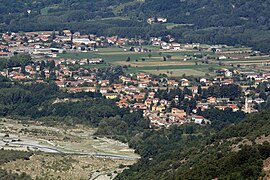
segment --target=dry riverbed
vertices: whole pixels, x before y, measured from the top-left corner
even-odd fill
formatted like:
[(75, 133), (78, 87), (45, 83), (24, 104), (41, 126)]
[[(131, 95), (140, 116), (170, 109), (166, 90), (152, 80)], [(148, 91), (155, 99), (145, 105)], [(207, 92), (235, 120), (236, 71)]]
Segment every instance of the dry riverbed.
[(95, 129), (79, 125), (73, 127), (60, 125), (52, 127), (45, 126), (40, 123), (34, 122), (22, 123), (24, 122), (7, 119), (0, 119), (0, 148), (27, 151), (38, 151), (43, 153), (37, 153), (30, 158), (30, 160), (19, 160), (10, 162), (4, 165), (4, 169), (19, 173), (25, 172), (34, 178), (55, 179), (112, 179), (127, 166), (135, 163), (139, 157), (136, 153), (125, 144), (108, 138), (102, 138), (93, 136)]

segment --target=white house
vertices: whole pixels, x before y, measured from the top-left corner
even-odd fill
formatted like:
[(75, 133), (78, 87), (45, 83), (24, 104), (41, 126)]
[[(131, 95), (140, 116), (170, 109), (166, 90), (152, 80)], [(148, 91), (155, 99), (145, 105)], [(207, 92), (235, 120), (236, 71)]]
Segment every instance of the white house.
[(228, 70), (229, 71), (225, 71), (225, 76), (227, 77), (231, 77), (232, 76), (232, 72)]
[(204, 117), (202, 116), (194, 116), (193, 115), (192, 120), (195, 120), (193, 121), (197, 124), (202, 124), (203, 120), (204, 122)]
[(165, 23), (167, 22), (167, 18), (158, 17), (157, 20), (158, 22)]

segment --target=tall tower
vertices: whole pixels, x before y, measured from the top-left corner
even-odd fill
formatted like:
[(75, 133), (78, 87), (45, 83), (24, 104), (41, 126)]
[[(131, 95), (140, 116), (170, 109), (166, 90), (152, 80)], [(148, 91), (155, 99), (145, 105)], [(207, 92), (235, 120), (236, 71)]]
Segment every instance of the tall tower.
[(249, 106), (248, 99), (249, 98), (245, 97), (245, 108), (244, 112), (246, 113), (250, 113), (250, 109)]

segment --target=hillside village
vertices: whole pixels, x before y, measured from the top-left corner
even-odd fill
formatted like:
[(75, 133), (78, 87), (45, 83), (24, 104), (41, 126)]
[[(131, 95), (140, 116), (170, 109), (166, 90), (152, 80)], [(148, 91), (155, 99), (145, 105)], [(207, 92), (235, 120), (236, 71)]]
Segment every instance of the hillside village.
[[(114, 37), (99, 37), (92, 35), (86, 36), (82, 35), (78, 32), (72, 33), (68, 30), (64, 30), (62, 34), (58, 32), (3, 33), (0, 47), (1, 51), (0, 56), (4, 58), (9, 58), (15, 55), (21, 54), (26, 56), (29, 54), (32, 60), (27, 61), (27, 65), (15, 65), (1, 70), (0, 74), (15, 82), (25, 83), (29, 82), (34, 83), (48, 83), (53, 81), (58, 87), (70, 93), (86, 92), (99, 93), (106, 98), (114, 100), (119, 108), (128, 108), (132, 111), (143, 111), (143, 115), (150, 120), (150, 126), (154, 128), (169, 127), (172, 125), (180, 125), (192, 122), (202, 125), (209, 124), (212, 122), (202, 116), (201, 112), (211, 109), (215, 109), (224, 111), (229, 109), (233, 112), (242, 111), (246, 113), (252, 113), (260, 111), (262, 104), (270, 103), (268, 95), (270, 88), (269, 80), (270, 76), (270, 71), (263, 71), (259, 73), (254, 71), (245, 71), (240, 68), (220, 68), (215, 71), (215, 76), (211, 77), (202, 77), (198, 78), (188, 77), (177, 78), (162, 76), (151, 75), (146, 73), (125, 73), (123, 67), (109, 67), (104, 69), (94, 68), (89, 68), (89, 65), (96, 64), (101, 64), (105, 61), (99, 58), (83, 59), (55, 59), (58, 53), (85, 51), (97, 51), (101, 47), (129, 44), (144, 43), (144, 40), (131, 39)], [(167, 43), (163, 42), (158, 38), (151, 38), (150, 42), (154, 45), (159, 46), (163, 49), (172, 50), (180, 50), (188, 46), (192, 48), (197, 47), (199, 44), (187, 45), (181, 45), (177, 43)], [(216, 47), (215, 51), (219, 51)]]

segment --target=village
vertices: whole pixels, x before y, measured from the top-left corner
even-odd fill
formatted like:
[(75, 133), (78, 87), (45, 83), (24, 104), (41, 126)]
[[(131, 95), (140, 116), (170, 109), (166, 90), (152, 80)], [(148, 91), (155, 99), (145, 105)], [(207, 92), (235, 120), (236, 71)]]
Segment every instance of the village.
[(129, 43), (141, 43), (145, 42), (141, 39), (136, 39), (118, 38), (117, 36), (109, 37), (101, 36), (97, 36), (92, 34), (88, 35), (81, 35), (80, 32), (75, 32), (73, 33), (69, 30), (64, 30), (60, 33), (59, 31), (50, 31), (18, 33), (13, 33), (9, 32), (7, 33), (3, 33), (0, 38), (1, 45), (0, 46), (0, 57), (9, 57), (16, 53), (28, 53), (34, 58), (44, 58), (42, 57), (51, 58), (56, 57), (57, 53), (74, 52), (82, 52), (95, 51), (97, 47), (104, 47), (112, 45), (123, 45)]
[[(105, 70), (94, 66), (95, 65), (106, 63), (103, 58), (83, 58), (79, 59), (65, 58), (56, 58), (59, 54), (64, 53), (98, 51), (100, 47), (116, 46), (120, 46), (128, 44), (135, 44), (140, 45), (146, 42), (142, 39), (133, 39), (113, 37), (100, 37), (93, 35), (82, 35), (78, 32), (72, 33), (68, 30), (64, 30), (62, 33), (56, 32), (2, 33), (0, 49), (0, 56), (3, 58), (9, 58), (18, 54), (29, 54), (32, 60), (27, 65), (15, 66), (2, 69), (0, 74), (15, 82), (25, 83), (29, 82), (34, 83), (46, 83), (53, 82), (64, 91), (71, 93), (88, 92), (95, 93), (99, 93), (106, 98), (116, 101), (117, 106), (121, 108), (128, 108), (132, 111), (143, 111), (143, 116), (149, 119), (151, 127), (156, 128), (169, 127), (173, 125), (180, 125), (190, 123), (195, 123), (201, 125), (211, 124), (211, 121), (202, 116), (200, 112), (211, 109), (215, 109), (224, 111), (229, 109), (233, 112), (242, 111), (246, 113), (252, 113), (260, 111), (261, 104), (268, 103), (269, 99), (268, 95), (270, 74), (269, 70), (266, 69), (259, 72), (241, 68), (240, 66), (229, 67), (217, 67), (212, 76), (191, 77), (187, 76), (178, 77), (160, 76), (137, 71), (136, 73), (125, 72), (122, 65), (118, 73), (113, 74), (116, 78), (108, 78), (108, 76), (104, 76)], [(175, 42), (173, 38), (169, 37), (169, 43), (164, 42), (159, 38), (152, 37), (149, 42), (153, 46), (158, 46), (164, 50), (180, 51), (186, 48), (190, 48), (199, 47), (199, 44), (187, 44), (181, 45)], [(150, 51), (146, 48), (132, 48), (136, 53)], [(219, 59), (228, 59), (221, 52)], [(120, 67), (105, 67), (111, 71)], [(210, 51), (220, 51), (217, 47), (213, 47)], [(268, 66), (268, 61), (263, 61), (264, 66)], [(224, 89), (228, 89), (229, 93), (225, 92)], [(183, 61), (187, 61), (186, 57)]]

